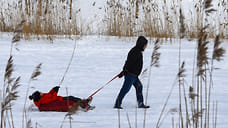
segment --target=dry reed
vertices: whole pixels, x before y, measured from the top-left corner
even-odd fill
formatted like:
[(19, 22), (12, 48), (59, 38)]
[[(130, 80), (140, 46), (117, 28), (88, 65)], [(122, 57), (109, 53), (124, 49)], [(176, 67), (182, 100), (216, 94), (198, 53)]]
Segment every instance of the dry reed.
[[(2, 87), (2, 92), (1, 113), (1, 122), (0, 126), (1, 128), (12, 127), (10, 126), (14, 127), (14, 124), (12, 110), (12, 101), (14, 101), (19, 97), (18, 92), (17, 90), (20, 85), (20, 77), (14, 78), (12, 75), (14, 71), (13, 57), (11, 55), (8, 60), (8, 62), (5, 69), (4, 80), (3, 89)], [(8, 122), (8, 127), (6, 123), (6, 122)], [(9, 113), (10, 111), (10, 116), (8, 115)]]
[[(39, 64), (38, 64), (32, 74), (31, 73), (30, 79), (29, 79), (27, 88), (25, 98), (23, 110), (22, 124), (22, 128), (24, 128), (24, 126), (26, 126), (26, 127), (31, 124), (31, 119), (28, 119), (28, 115), (26, 107), (27, 101), (28, 96), (31, 82), (34, 80), (36, 80), (36, 79), (40, 74), (41, 76), (41, 70), (40, 72), (41, 68), (42, 63), (41, 63)], [(24, 125), (25, 123), (26, 125)]]
[[(27, 0), (20, 0), (8, 5), (8, 7), (0, 10), (0, 30), (4, 32), (13, 32), (13, 26), (15, 26), (19, 19), (23, 18), (27, 21), (24, 26), (24, 39), (31, 39), (36, 34), (38, 39), (43, 38), (42, 36), (46, 36), (46, 39), (53, 39), (55, 35), (77, 35), (87, 35), (91, 34), (119, 36), (136, 36), (143, 35), (151, 37), (166, 38), (174, 38), (178, 37), (178, 33), (177, 29), (179, 25), (178, 21), (179, 17), (178, 10), (182, 2), (171, 0), (160, 1), (148, 0), (126, 0), (122, 1), (108, 0), (105, 6), (105, 12), (103, 22), (92, 25), (93, 19), (86, 24), (85, 24), (80, 16), (80, 8), (75, 8), (75, 1), (69, 0), (52, 1), (48, 0), (44, 1), (40, 0), (35, 1)], [(219, 31), (221, 38), (228, 38), (227, 31), (227, 6), (228, 2), (224, 0), (218, 1), (216, 10), (212, 6), (212, 0), (207, 0), (204, 2), (197, 0), (188, 4), (194, 7), (184, 11), (184, 15), (189, 15), (188, 19), (186, 19), (186, 37), (191, 38), (198, 38), (199, 32), (203, 28), (206, 16), (207, 16), (216, 11), (218, 17), (217, 19), (207, 19), (211, 25), (208, 32), (209, 38), (214, 38)], [(94, 25), (98, 27), (98, 31), (93, 29)], [(91, 6), (95, 7), (96, 3), (94, 2)], [(2, 3), (6, 3), (9, 1), (3, 0)], [(213, 23), (210, 21), (216, 21)]]
[[(151, 73), (151, 69), (154, 65), (154, 67), (159, 67), (159, 61), (161, 53), (159, 53), (160, 45), (159, 39), (157, 39), (154, 44), (154, 47), (152, 52), (150, 65), (149, 70), (149, 74), (147, 86), (146, 91), (145, 105), (147, 105), (149, 90), (150, 83)], [(144, 113), (143, 128), (145, 128), (146, 122), (146, 112), (147, 108), (146, 110), (145, 108)]]

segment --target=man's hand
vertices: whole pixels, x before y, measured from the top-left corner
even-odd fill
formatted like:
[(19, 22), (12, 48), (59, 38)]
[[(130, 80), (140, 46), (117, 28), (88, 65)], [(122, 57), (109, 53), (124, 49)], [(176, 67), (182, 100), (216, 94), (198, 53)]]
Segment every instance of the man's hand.
[(125, 72), (123, 71), (121, 71), (118, 76), (120, 78), (122, 78), (124, 76)]
[(57, 92), (58, 92), (58, 91), (60, 87), (61, 86), (57, 86), (52, 89)]

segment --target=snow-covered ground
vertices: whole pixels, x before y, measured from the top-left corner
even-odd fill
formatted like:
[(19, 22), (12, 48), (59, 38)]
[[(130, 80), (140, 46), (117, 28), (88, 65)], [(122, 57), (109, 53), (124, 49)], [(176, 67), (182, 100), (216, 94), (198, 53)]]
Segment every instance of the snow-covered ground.
[[(68, 89), (68, 94), (71, 95), (86, 98), (97, 89), (102, 86), (114, 76), (120, 72), (125, 61), (128, 52), (135, 44), (136, 39), (109, 37), (86, 36), (77, 41), (75, 56), (69, 71), (59, 91), (59, 95), (67, 95), (66, 88)], [(75, 41), (67, 39), (58, 39), (52, 44), (45, 40), (33, 41), (21, 41), (16, 46), (19, 50), (13, 49), (13, 55), (15, 67), (15, 76), (22, 76), (20, 91), (18, 100), (14, 104), (13, 111), (16, 128), (21, 127), (23, 106), (29, 77), (37, 64), (42, 63), (42, 73), (37, 80), (32, 82), (31, 86), (36, 89), (30, 89), (30, 94), (36, 90), (46, 92), (59, 83), (70, 59)], [(149, 90), (148, 103), (151, 107), (147, 112), (147, 118), (146, 127), (155, 127), (157, 121), (163, 105), (173, 83), (178, 71), (178, 41), (174, 39), (172, 44), (168, 43), (164, 43), (159, 51), (161, 52), (160, 68), (152, 68), (150, 86)], [(114, 128), (118, 127), (118, 115), (117, 110), (113, 109), (115, 99), (122, 85), (123, 78), (115, 80), (97, 94), (94, 97), (92, 104), (97, 108), (88, 112), (79, 112), (73, 116), (73, 127), (84, 128)], [(228, 125), (228, 92), (228, 81), (227, 77), (228, 71), (228, 57), (226, 53), (224, 61), (214, 64), (221, 69), (214, 72), (214, 87), (212, 101), (218, 101), (218, 117), (217, 128), (226, 128)], [(132, 127), (138, 126), (139, 128), (143, 126), (144, 109), (137, 109), (137, 122), (135, 121), (136, 101), (134, 88), (132, 88), (123, 101), (123, 110), (121, 110), (121, 127), (129, 127), (126, 114), (128, 113)], [(62, 112), (40, 112), (33, 106), (34, 110), (29, 113), (34, 127), (37, 122), (38, 127), (47, 128), (54, 128), (59, 127), (66, 113)], [(182, 53), (181, 58), (186, 62), (187, 76), (186, 81), (191, 85), (192, 66), (195, 46), (196, 48), (196, 41), (190, 41), (184, 40), (182, 43)], [(3, 84), (3, 76), (5, 67), (9, 56), (10, 46), (12, 35), (4, 34), (0, 36), (0, 83)], [(178, 87), (176, 86), (168, 104), (167, 110), (178, 107)], [(148, 67), (150, 62), (150, 58), (153, 47), (152, 40), (144, 54), (144, 69)], [(161, 127), (171, 127), (171, 115), (168, 114)], [(146, 74), (140, 77), (144, 87), (144, 96), (146, 89), (148, 75)], [(64, 122), (63, 127), (69, 127), (69, 122)], [(228, 49), (227, 41), (223, 46)], [(34, 103), (28, 101), (28, 106)]]

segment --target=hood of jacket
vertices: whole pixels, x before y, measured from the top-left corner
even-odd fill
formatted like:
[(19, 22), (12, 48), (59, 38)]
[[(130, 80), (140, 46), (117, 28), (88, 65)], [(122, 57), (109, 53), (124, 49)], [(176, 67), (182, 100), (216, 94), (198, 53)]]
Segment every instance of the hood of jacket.
[(144, 51), (144, 46), (147, 45), (148, 41), (144, 36), (139, 36), (137, 40), (136, 45), (135, 47), (141, 50), (142, 51)]

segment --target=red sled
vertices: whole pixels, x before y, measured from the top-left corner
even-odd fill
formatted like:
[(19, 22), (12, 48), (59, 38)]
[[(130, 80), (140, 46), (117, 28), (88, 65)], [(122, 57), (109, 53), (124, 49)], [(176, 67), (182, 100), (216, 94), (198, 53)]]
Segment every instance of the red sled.
[(75, 105), (73, 104), (78, 104), (74, 101), (70, 101), (65, 100), (61, 101), (54, 101), (44, 104), (40, 105), (39, 109), (38, 107), (39, 111), (52, 111), (63, 112), (67, 112)]

